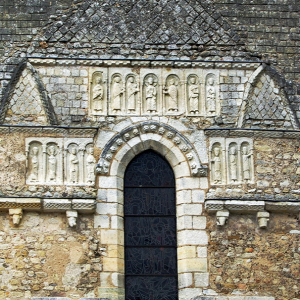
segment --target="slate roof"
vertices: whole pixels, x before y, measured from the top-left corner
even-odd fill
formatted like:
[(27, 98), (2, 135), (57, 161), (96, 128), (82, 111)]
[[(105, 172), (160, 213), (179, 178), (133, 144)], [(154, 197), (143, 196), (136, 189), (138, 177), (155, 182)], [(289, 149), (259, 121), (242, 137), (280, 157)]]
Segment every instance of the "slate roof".
[[(39, 38), (39, 41), (43, 41), (54, 47), (63, 47), (67, 44), (68, 49), (90, 48), (94, 49), (104, 47), (100, 43), (109, 44), (115, 44), (120, 47), (125, 44), (130, 45), (131, 49), (142, 50), (145, 45), (162, 45), (162, 47), (169, 45), (187, 45), (199, 46), (204, 45), (222, 47), (229, 47), (237, 45), (239, 41), (239, 36), (232, 30), (227, 22), (215, 8), (212, 0), (97, 0), (87, 0), (71, 9), (64, 15), (44, 28), (43, 33)], [(173, 47), (169, 47), (170, 52)]]
[[(248, 99), (245, 111), (243, 126), (247, 127), (251, 127), (255, 126), (262, 124), (266, 124), (277, 127), (287, 127), (287, 129), (292, 129), (297, 127), (295, 121), (294, 117), (283, 91), (275, 81), (275, 80), (271, 78), (269, 74), (266, 73), (262, 73), (252, 90)], [(276, 121), (283, 121), (280, 123), (276, 122)]]

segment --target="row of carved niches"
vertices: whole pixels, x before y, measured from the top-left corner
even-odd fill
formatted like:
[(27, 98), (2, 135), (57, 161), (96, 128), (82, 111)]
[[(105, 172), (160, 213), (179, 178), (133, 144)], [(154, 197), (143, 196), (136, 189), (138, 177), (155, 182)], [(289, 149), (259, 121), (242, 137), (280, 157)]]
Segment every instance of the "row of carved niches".
[(210, 155), (211, 184), (214, 185), (230, 184), (253, 183), (254, 179), (253, 149), (253, 143), (252, 139), (246, 138), (210, 138), (210, 150), (209, 148)]
[(218, 115), (220, 111), (219, 90), (219, 70), (207, 70), (197, 69), (185, 70), (175, 69), (171, 70), (159, 69), (142, 69), (137, 70), (130, 68), (94, 68), (90, 70), (90, 115), (177, 115), (185, 113), (191, 116), (214, 116)]
[(95, 167), (96, 161), (94, 157), (93, 139), (89, 138), (26, 138), (27, 173), (26, 177), (27, 179), (25, 183), (39, 185), (45, 184), (50, 185), (59, 185), (63, 184), (72, 185), (94, 185), (95, 181)]

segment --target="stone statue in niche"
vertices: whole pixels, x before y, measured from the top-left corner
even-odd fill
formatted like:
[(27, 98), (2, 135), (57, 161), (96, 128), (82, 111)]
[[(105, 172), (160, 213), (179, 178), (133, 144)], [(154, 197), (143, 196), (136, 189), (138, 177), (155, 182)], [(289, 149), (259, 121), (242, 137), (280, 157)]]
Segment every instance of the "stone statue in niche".
[(77, 182), (78, 184), (79, 166), (79, 162), (77, 154), (77, 149), (76, 147), (72, 147), (70, 151), (69, 158), (69, 177), (70, 183), (76, 184)]
[(236, 145), (232, 145), (229, 150), (229, 168), (230, 178), (233, 183), (237, 182), (238, 177), (237, 166), (237, 150)]
[(214, 184), (221, 184), (222, 182), (222, 171), (221, 152), (221, 148), (218, 146), (217, 146), (213, 148), (213, 156), (211, 161), (212, 165), (212, 176)]
[(178, 80), (176, 83), (175, 77), (170, 77), (167, 81), (165, 88), (164, 86), (164, 91), (163, 91), (166, 96), (166, 103), (169, 112), (178, 112), (178, 86)]
[(138, 85), (135, 80), (135, 78), (134, 76), (130, 76), (127, 80), (126, 90), (127, 100), (127, 109), (129, 114), (132, 113), (134, 113), (136, 110), (136, 96), (139, 91)]
[(103, 85), (102, 84), (102, 80), (101, 76), (96, 76), (94, 81), (94, 85), (92, 89), (92, 98), (93, 104), (92, 102), (92, 107), (95, 113), (102, 112), (103, 110), (104, 91)]
[(251, 179), (251, 156), (248, 145), (244, 144), (243, 143), (241, 151), (242, 153), (242, 160), (243, 174), (243, 178), (245, 182), (249, 182)]
[(122, 99), (124, 91), (124, 89), (122, 85), (122, 81), (120, 76), (118, 75), (116, 75), (113, 79), (111, 91), (111, 97), (112, 109), (114, 113), (116, 113), (121, 112), (122, 106)]
[(211, 114), (215, 113), (216, 111), (216, 92), (215, 83), (215, 79), (212, 75), (208, 77), (206, 83), (206, 103), (207, 111)]
[(87, 183), (89, 184), (93, 184), (95, 181), (95, 167), (96, 161), (94, 157), (94, 151), (93, 147), (89, 147), (91, 148), (87, 148), (86, 165), (86, 169)]
[(196, 76), (195, 78), (194, 76), (190, 78), (188, 89), (188, 93), (189, 103), (190, 113), (193, 114), (198, 114), (199, 112), (199, 94), (200, 96), (199, 85), (198, 87)]
[(156, 83), (153, 76), (150, 76), (145, 82), (145, 87), (146, 85), (145, 92), (146, 104), (146, 108), (147, 112), (152, 113), (156, 112), (157, 110), (157, 81)]
[(35, 147), (32, 147), (31, 156), (31, 172), (29, 176), (30, 180), (30, 182), (38, 182), (39, 180), (39, 149), (37, 146), (33, 146)]
[(57, 158), (58, 150), (56, 146), (54, 145), (50, 145), (47, 150), (48, 158), (48, 169), (47, 167), (48, 179), (49, 181), (54, 182), (56, 181), (57, 173)]

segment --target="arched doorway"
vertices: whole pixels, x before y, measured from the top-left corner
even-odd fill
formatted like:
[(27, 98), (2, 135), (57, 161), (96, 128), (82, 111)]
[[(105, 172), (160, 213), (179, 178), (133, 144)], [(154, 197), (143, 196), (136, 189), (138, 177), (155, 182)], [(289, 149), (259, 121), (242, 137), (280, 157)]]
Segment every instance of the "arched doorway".
[(177, 267), (176, 215), (175, 186), (175, 180), (173, 170), (166, 160), (154, 151), (148, 150), (135, 157), (129, 164), (126, 170), (124, 180), (124, 213), (125, 235), (125, 290), (126, 300), (178, 300)]

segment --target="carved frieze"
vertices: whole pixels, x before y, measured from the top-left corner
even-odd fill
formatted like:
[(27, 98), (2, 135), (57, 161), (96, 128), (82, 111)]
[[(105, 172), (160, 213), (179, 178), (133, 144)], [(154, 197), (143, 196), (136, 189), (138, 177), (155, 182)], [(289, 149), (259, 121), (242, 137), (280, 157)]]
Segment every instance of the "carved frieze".
[(201, 69), (167, 69), (163, 66), (159, 64), (154, 69), (144, 68), (140, 68), (132, 69), (125, 66), (121, 67), (95, 68), (90, 68), (90, 114), (94, 116), (115, 115), (175, 115), (186, 114), (190, 116), (217, 116), (220, 112), (219, 85), (219, 70)]
[(253, 143), (252, 139), (248, 138), (225, 138), (222, 137), (218, 138), (210, 138), (210, 160), (211, 180), (211, 184), (215, 185), (230, 184), (252, 183), (254, 180), (253, 148)]
[(95, 181), (95, 167), (96, 161), (93, 155), (94, 151), (91, 138), (73, 138), (26, 138), (27, 170), (26, 183), (29, 184), (42, 185), (40, 184), (55, 185), (65, 184), (70, 185), (94, 185)]

